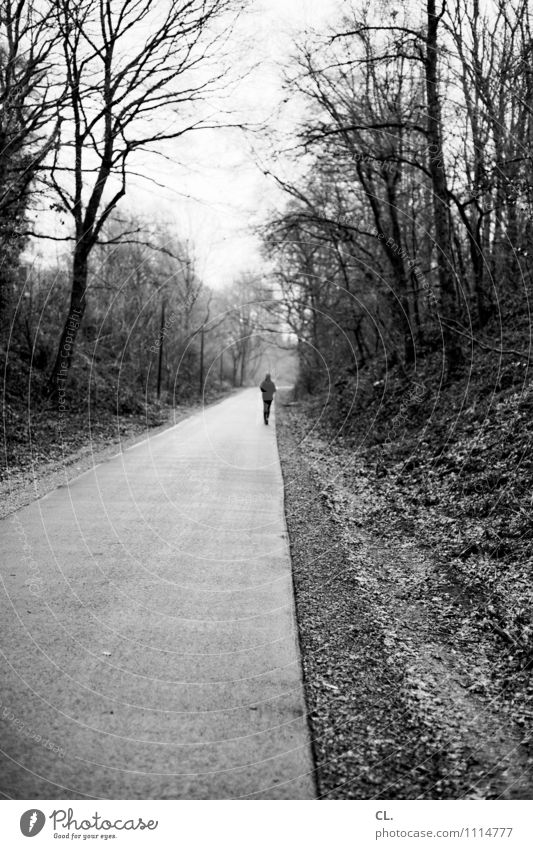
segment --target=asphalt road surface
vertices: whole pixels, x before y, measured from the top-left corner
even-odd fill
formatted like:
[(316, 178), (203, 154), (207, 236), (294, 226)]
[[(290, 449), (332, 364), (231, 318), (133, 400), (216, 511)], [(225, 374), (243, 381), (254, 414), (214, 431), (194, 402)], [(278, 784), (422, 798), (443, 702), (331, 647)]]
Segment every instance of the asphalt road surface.
[(310, 799), (315, 791), (296, 630), (290, 562), (283, 508), (283, 490), (273, 416), (265, 427), (258, 390), (245, 390), (114, 457), (0, 522), (3, 591), (0, 606), (2, 637), (0, 708), (1, 749), (0, 790), (7, 798), (46, 799), (108, 798), (199, 799), (255, 798), (272, 799)]

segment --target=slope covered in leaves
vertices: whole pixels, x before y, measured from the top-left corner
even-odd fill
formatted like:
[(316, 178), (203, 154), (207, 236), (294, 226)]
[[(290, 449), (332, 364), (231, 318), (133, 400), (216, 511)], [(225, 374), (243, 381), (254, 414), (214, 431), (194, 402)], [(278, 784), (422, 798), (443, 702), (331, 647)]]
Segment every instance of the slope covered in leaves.
[[(286, 482), (289, 532), (291, 536), (301, 640), (322, 793), (331, 798), (384, 797), (394, 798), (531, 797), (524, 777), (530, 767), (533, 720), (533, 537), (532, 506), (533, 478), (532, 436), (533, 384), (526, 358), (477, 348), (462, 375), (447, 385), (442, 382), (438, 354), (429, 355), (409, 373), (377, 363), (355, 376), (341, 375), (332, 396), (290, 402), (280, 409), (279, 441)], [(525, 329), (518, 320), (502, 347), (519, 347)], [(323, 525), (318, 535), (328, 539), (327, 551), (309, 549), (317, 521)], [(363, 694), (361, 678), (368, 683), (375, 676), (373, 697)], [(309, 522), (313, 503), (318, 511), (311, 528)], [(307, 485), (309, 504), (300, 504)]]
[[(344, 475), (355, 487), (362, 468), (375, 494), (375, 502), (368, 506), (369, 521), (375, 529), (384, 525), (389, 531), (415, 540), (433, 551), (464, 585), (484, 591), (487, 618), (522, 663), (533, 657), (533, 452), (533, 380), (527, 360), (513, 355), (503, 357), (497, 351), (475, 350), (462, 376), (449, 385), (442, 384), (438, 356), (426, 358), (409, 375), (394, 369), (381, 374), (377, 369), (360, 377), (368, 393), (361, 403), (356, 386), (351, 414), (343, 419), (333, 404), (321, 411), (319, 402), (310, 402), (311, 420), (323, 412), (318, 430), (328, 444), (348, 451), (352, 458)], [(525, 335), (519, 326), (506, 344), (518, 346)], [(352, 468), (355, 459), (358, 472)]]

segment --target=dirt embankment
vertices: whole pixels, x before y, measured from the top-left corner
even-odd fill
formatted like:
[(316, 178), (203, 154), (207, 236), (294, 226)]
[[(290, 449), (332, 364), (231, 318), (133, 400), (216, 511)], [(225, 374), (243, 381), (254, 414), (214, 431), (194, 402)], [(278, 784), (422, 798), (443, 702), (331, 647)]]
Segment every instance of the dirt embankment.
[(531, 738), (533, 690), (528, 662), (517, 661), (512, 647), (488, 621), (482, 586), (468, 581), (451, 566), (445, 550), (425, 544), (415, 533), (407, 533), (401, 504), (393, 507), (365, 466), (365, 458), (310, 432), (303, 408), (279, 404), (277, 430), (286, 490), (286, 508), (291, 547), (307, 701), (321, 797), (333, 799), (360, 798), (454, 799), (459, 798), (533, 798)]

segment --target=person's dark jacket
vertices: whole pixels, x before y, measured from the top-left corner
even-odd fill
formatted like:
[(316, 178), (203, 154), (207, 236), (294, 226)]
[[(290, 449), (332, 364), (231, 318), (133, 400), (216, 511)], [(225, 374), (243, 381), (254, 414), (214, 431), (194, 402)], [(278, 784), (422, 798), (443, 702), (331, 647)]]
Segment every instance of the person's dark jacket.
[(276, 387), (268, 374), (260, 385), (260, 388), (263, 396), (263, 400), (268, 401), (272, 401), (276, 391)]

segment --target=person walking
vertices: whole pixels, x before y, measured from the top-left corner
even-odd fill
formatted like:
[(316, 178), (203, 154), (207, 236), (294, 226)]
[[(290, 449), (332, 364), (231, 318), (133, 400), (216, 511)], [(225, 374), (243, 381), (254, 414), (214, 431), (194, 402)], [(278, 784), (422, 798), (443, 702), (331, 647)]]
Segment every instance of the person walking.
[(268, 425), (269, 421), (270, 408), (276, 391), (276, 387), (274, 383), (271, 379), (271, 375), (268, 373), (263, 381), (260, 385), (260, 389), (262, 393), (263, 401), (263, 412), (265, 425)]

